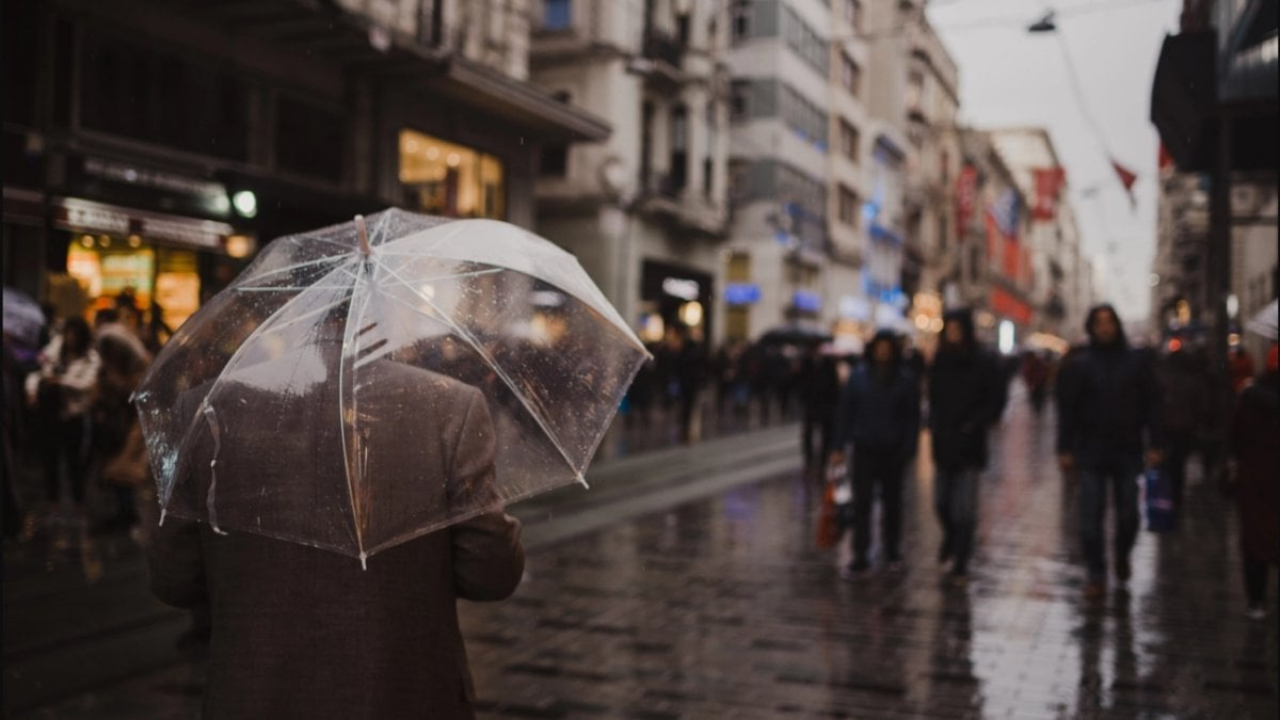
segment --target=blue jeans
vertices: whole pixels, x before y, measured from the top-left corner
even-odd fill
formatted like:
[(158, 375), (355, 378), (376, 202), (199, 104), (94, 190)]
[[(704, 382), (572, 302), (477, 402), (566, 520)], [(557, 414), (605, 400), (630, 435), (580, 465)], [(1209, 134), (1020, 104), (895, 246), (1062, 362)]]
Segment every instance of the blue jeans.
[(1115, 561), (1127, 562), (1137, 536), (1140, 522), (1138, 503), (1139, 492), (1138, 477), (1144, 469), (1142, 457), (1137, 454), (1116, 454), (1103, 456), (1081, 468), (1080, 477), (1080, 532), (1085, 560), (1091, 580), (1098, 581), (1106, 578), (1106, 559), (1104, 547), (1104, 518), (1107, 504), (1106, 493), (1107, 482), (1111, 480), (1114, 505), (1115, 529), (1114, 543)]
[(978, 470), (970, 468), (947, 471), (939, 468), (935, 476), (934, 497), (934, 508), (944, 531), (944, 544), (949, 548), (954, 559), (953, 569), (959, 573), (965, 573), (972, 551), (977, 512), (977, 486)]

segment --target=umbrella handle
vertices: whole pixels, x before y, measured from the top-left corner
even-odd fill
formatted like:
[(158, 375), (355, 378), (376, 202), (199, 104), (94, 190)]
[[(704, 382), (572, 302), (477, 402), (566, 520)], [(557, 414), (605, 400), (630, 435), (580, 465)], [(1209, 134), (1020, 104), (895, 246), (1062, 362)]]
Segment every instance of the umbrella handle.
[(367, 230), (363, 215), (356, 215), (354, 219), (358, 235), (359, 243), (359, 248), (363, 256), (367, 257), (370, 253), (370, 248)]

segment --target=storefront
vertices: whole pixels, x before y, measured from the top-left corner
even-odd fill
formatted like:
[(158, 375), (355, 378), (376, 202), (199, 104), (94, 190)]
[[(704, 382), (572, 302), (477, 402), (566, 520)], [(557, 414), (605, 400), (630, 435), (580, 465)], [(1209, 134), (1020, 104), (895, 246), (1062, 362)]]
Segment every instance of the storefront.
[(52, 198), (52, 225), (49, 235), (46, 296), (61, 316), (84, 315), (90, 318), (94, 311), (111, 306), (120, 295), (131, 295), (144, 316), (155, 314), (173, 329), (194, 313), (207, 298), (231, 282), (256, 247), (255, 239), (222, 222), (165, 214), (75, 198)]
[(641, 300), (638, 326), (640, 338), (647, 343), (661, 341), (669, 328), (675, 327), (685, 329), (693, 340), (702, 341), (712, 337), (710, 325), (713, 311), (714, 283), (711, 275), (689, 268), (647, 259), (642, 266)]

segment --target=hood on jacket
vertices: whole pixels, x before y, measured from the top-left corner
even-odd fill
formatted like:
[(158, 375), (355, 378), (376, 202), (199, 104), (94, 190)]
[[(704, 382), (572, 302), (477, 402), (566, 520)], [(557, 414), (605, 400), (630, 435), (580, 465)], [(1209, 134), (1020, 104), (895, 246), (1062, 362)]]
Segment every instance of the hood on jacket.
[(897, 334), (890, 330), (879, 330), (865, 348), (865, 358), (869, 367), (874, 365), (874, 353), (877, 346), (882, 343), (887, 343), (891, 349), (890, 366), (895, 369), (902, 364), (902, 351)]
[(1085, 323), (1085, 327), (1091, 346), (1100, 346), (1095, 333), (1095, 324), (1099, 315), (1104, 312), (1109, 312), (1114, 319), (1117, 329), (1117, 333), (1115, 347), (1128, 347), (1128, 342), (1124, 330), (1123, 324), (1118, 314), (1112, 305), (1105, 303), (1092, 307), (1088, 314)]
[[(943, 316), (944, 326), (941, 344), (941, 349), (953, 349), (968, 352), (976, 346), (976, 335), (972, 310), (968, 308), (958, 308), (947, 311)], [(946, 326), (952, 323), (956, 323), (961, 327), (963, 335), (960, 346), (954, 348), (945, 340)]]

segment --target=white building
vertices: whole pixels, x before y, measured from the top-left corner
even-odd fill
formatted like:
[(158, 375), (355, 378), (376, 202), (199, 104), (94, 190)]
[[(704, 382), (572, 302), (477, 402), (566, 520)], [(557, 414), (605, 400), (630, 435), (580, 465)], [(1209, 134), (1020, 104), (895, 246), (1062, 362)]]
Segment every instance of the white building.
[(823, 0), (758, 0), (732, 4), (732, 46), (729, 56), (734, 78), (731, 103), (733, 120), (731, 169), (734, 211), (723, 276), (733, 299), (726, 309), (725, 338), (750, 339), (785, 319), (818, 321), (827, 314), (822, 272), (828, 257), (828, 195), (832, 11)]
[(536, 190), (538, 231), (572, 251), (625, 318), (635, 323), (645, 340), (659, 340), (665, 328), (682, 324), (696, 337), (714, 339), (722, 333), (717, 318), (723, 260), (718, 246), (727, 224), (728, 80), (725, 57), (731, 31), (725, 4), (711, 0), (546, 0), (535, 4), (530, 66), (532, 80), (559, 98), (607, 120), (615, 130), (605, 142), (546, 147), (543, 151)]

